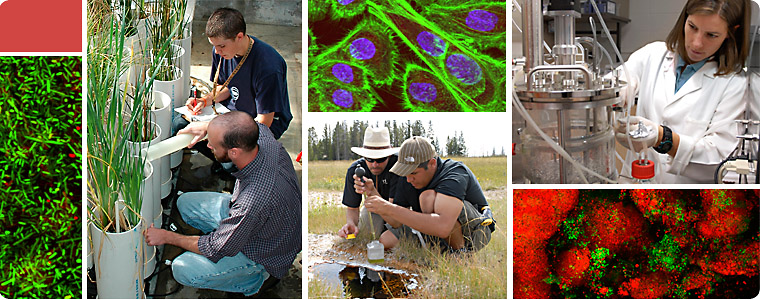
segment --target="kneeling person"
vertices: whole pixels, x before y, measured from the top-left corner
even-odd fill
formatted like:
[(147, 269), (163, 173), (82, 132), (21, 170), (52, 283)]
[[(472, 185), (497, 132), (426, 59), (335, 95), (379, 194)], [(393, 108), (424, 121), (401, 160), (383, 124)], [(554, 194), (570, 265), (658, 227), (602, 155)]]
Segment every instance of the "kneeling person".
[(366, 176), (371, 178), (372, 184), (366, 186), (367, 189), (374, 189), (382, 198), (392, 202), (399, 176), (390, 172), (390, 168), (397, 160), (398, 147), (391, 147), (389, 131), (387, 127), (368, 127), (365, 131), (363, 147), (352, 147), (351, 151), (363, 157), (351, 164), (347, 171), (342, 203), (346, 206), (346, 224), (339, 230), (338, 235), (344, 238), (355, 235), (361, 230), (371, 229), (372, 236), (380, 236), (385, 229), (385, 222), (380, 215), (367, 212), (366, 208), (359, 210), (363, 196), (354, 189), (355, 171), (359, 166), (370, 172)]
[(195, 134), (194, 144), (208, 133), (208, 146), (220, 162), (233, 162), (240, 171), (231, 174), (237, 178), (233, 195), (211, 192), (190, 192), (182, 194), (177, 201), (177, 207), (186, 223), (205, 232), (203, 236), (187, 236), (151, 227), (145, 232), (146, 242), (150, 245), (170, 244), (189, 250), (173, 260), (172, 269), (175, 281), (187, 286), (241, 293), (249, 296), (257, 293), (265, 282), (274, 282), (286, 275), (301, 247), (301, 194), (297, 178), (289, 155), (267, 127), (255, 121), (253, 117), (245, 112), (234, 111), (214, 118), (210, 123), (194, 122), (180, 132)]
[[(390, 171), (406, 178), (399, 181), (393, 204), (383, 201), (375, 193), (366, 199), (366, 206), (369, 211), (379, 214), (394, 228), (382, 234), (380, 241), (386, 249), (395, 247), (401, 238), (410, 238), (416, 241), (440, 244), (444, 250), (455, 252), (478, 251), (488, 244), (494, 227), (492, 223), (483, 225), (485, 218), (480, 211), (488, 207), (488, 203), (475, 176), (463, 163), (449, 159), (443, 160), (436, 155), (433, 147), (428, 140), (422, 137), (413, 137), (406, 140), (402, 145), (398, 155), (398, 161)], [(364, 192), (365, 186), (358, 180), (354, 182), (358, 192)], [(417, 234), (412, 229), (422, 234)]]

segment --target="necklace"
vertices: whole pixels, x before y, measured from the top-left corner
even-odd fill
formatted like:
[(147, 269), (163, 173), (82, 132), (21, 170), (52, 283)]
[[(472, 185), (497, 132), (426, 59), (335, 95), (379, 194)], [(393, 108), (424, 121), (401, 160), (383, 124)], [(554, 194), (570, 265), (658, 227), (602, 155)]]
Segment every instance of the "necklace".
[[(236, 67), (222, 86), (220, 90), (224, 89), (229, 84), (230, 80), (234, 77), (246, 60), (252, 48), (253, 42), (252, 38), (248, 37), (248, 42), (249, 40), (248, 47), (246, 53), (240, 63)], [(218, 84), (217, 84), (220, 71), (223, 60), (220, 58), (217, 68), (214, 80), (214, 83), (212, 91), (212, 109), (215, 115), (219, 115), (215, 108), (215, 102), (217, 95), (217, 88)]]

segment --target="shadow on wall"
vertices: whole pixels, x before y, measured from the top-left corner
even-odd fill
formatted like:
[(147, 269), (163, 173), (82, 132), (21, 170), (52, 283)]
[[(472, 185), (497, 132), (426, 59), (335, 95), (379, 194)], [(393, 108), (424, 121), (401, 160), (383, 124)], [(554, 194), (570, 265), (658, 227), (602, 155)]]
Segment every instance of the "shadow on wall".
[(302, 22), (302, 0), (268, 0), (250, 1), (228, 0), (197, 0), (195, 11), (195, 20), (207, 20), (214, 10), (221, 7), (230, 7), (241, 11), (246, 18), (246, 23), (253, 24), (253, 23), (262, 24), (288, 26), (301, 26)]

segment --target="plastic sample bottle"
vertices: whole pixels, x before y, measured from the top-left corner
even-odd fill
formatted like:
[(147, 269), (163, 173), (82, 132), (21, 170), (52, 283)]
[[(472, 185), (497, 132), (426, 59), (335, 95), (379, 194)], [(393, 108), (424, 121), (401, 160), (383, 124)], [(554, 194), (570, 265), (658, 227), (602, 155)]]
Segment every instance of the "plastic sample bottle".
[(631, 174), (634, 179), (634, 183), (639, 184), (655, 184), (654, 180), (653, 180), (655, 173), (654, 163), (650, 160), (645, 159), (641, 160), (637, 159), (632, 162), (632, 167)]
[(384, 263), (384, 245), (377, 240), (374, 240), (367, 244), (367, 254), (369, 262), (375, 264)]

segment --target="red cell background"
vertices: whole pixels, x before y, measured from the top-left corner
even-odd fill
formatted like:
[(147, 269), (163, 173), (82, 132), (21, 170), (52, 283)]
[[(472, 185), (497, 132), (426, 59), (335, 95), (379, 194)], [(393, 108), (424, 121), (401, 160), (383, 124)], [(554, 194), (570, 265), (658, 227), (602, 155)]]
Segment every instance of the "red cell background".
[[(758, 198), (760, 191), (731, 190), (515, 190), (513, 199), (514, 217), (514, 298), (755, 298), (760, 290), (760, 232)], [(595, 250), (609, 250), (609, 255), (596, 268), (592, 268), (591, 253)]]
[(0, 52), (82, 52), (82, 17), (83, 5), (81, 0), (8, 0), (0, 6)]

